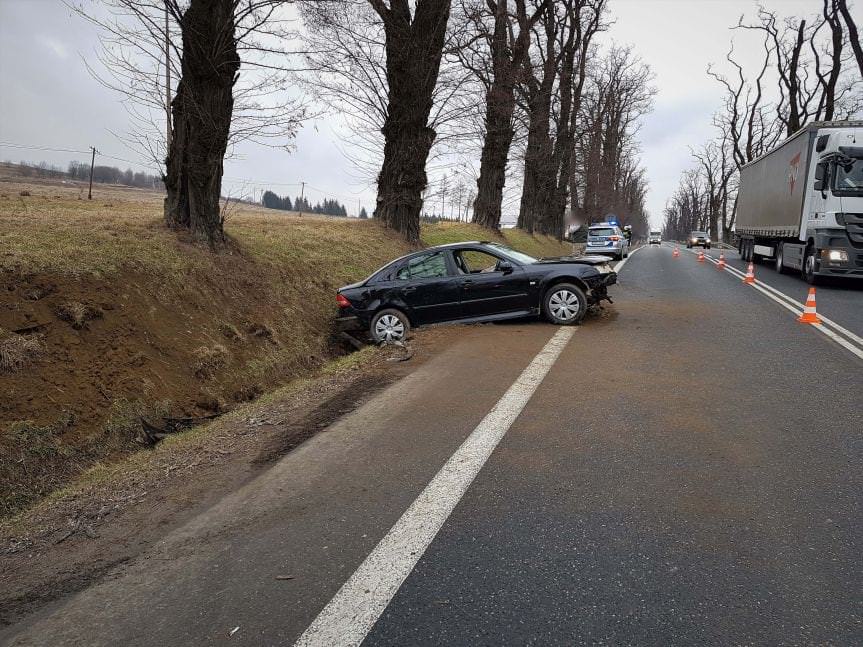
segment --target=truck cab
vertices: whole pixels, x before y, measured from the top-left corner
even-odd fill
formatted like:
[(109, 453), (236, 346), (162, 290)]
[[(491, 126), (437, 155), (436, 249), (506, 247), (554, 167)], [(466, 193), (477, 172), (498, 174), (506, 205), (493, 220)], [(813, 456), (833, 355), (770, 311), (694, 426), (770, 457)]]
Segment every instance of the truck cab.
[(863, 275), (863, 128), (819, 132), (815, 145), (817, 161), (814, 165), (806, 208), (806, 223), (799, 238), (819, 253), (805, 256), (803, 263), (804, 275)]

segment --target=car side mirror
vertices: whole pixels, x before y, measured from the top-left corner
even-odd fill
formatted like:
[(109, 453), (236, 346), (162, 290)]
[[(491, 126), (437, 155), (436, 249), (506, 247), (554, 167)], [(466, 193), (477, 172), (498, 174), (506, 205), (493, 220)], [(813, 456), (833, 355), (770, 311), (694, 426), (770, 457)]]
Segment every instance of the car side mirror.
[(498, 265), (498, 270), (502, 272), (504, 275), (512, 273), (514, 270), (512, 264), (506, 261), (501, 261)]

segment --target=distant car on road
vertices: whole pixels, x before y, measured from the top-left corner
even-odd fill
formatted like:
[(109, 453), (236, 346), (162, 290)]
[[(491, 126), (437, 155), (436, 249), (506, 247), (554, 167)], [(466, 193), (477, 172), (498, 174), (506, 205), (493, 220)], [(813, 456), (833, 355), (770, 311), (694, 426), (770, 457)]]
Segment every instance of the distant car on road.
[(650, 231), (649, 236), (649, 244), (661, 244), (661, 231)]
[(337, 330), (352, 330), (367, 328), (374, 341), (398, 341), (406, 338), (411, 327), (430, 323), (495, 321), (541, 314), (552, 323), (563, 325), (575, 324), (583, 318), (589, 306), (608, 300), (607, 288), (616, 282), (617, 276), (603, 256), (590, 256), (537, 259), (497, 243), (478, 241), (432, 247), (394, 260), (363, 281), (340, 288), (336, 297), (339, 310)]
[(685, 247), (690, 248), (699, 246), (709, 250), (711, 247), (711, 240), (708, 234), (702, 231), (691, 231)]
[(622, 231), (616, 224), (610, 223), (597, 223), (589, 227), (588, 232), (586, 251), (587, 254), (596, 254), (609, 255), (618, 260), (628, 257), (629, 251), (629, 241)]

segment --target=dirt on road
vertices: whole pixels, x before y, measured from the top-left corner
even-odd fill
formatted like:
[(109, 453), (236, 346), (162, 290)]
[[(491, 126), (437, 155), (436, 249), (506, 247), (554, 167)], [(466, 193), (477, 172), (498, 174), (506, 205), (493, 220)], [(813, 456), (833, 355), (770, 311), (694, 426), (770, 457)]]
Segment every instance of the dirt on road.
[(138, 453), (121, 462), (90, 470), (76, 487), (59, 492), (21, 516), (0, 525), (0, 626), (6, 626), (42, 605), (86, 587), (151, 546), (163, 536), (267, 468), (274, 461), (394, 381), (416, 369), (452, 336), (460, 334), (459, 326), (420, 331), (410, 343), (413, 354), (408, 362), (400, 348), (368, 349), (332, 364), (316, 377), (298, 381), (241, 408), (212, 423), (167, 440), (149, 452)]

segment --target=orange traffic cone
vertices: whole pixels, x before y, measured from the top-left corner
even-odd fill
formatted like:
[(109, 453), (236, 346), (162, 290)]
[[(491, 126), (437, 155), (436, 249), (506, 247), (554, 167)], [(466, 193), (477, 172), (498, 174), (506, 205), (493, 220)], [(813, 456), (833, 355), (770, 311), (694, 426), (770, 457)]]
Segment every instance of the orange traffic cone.
[(816, 310), (816, 288), (810, 287), (806, 303), (802, 314), (797, 320), (802, 323), (819, 324), (823, 321), (818, 316)]
[(723, 252), (720, 252), (719, 260), (717, 266), (717, 268), (721, 270), (725, 269), (726, 263)]
[(744, 283), (753, 284), (755, 283), (754, 266), (751, 261), (748, 266), (747, 272), (743, 280)]
[(672, 254), (674, 258), (676, 258), (680, 256), (680, 253), (679, 248), (675, 247)]
[(705, 262), (705, 255), (703, 250), (702, 248), (699, 252), (698, 258), (698, 262), (702, 263)]

